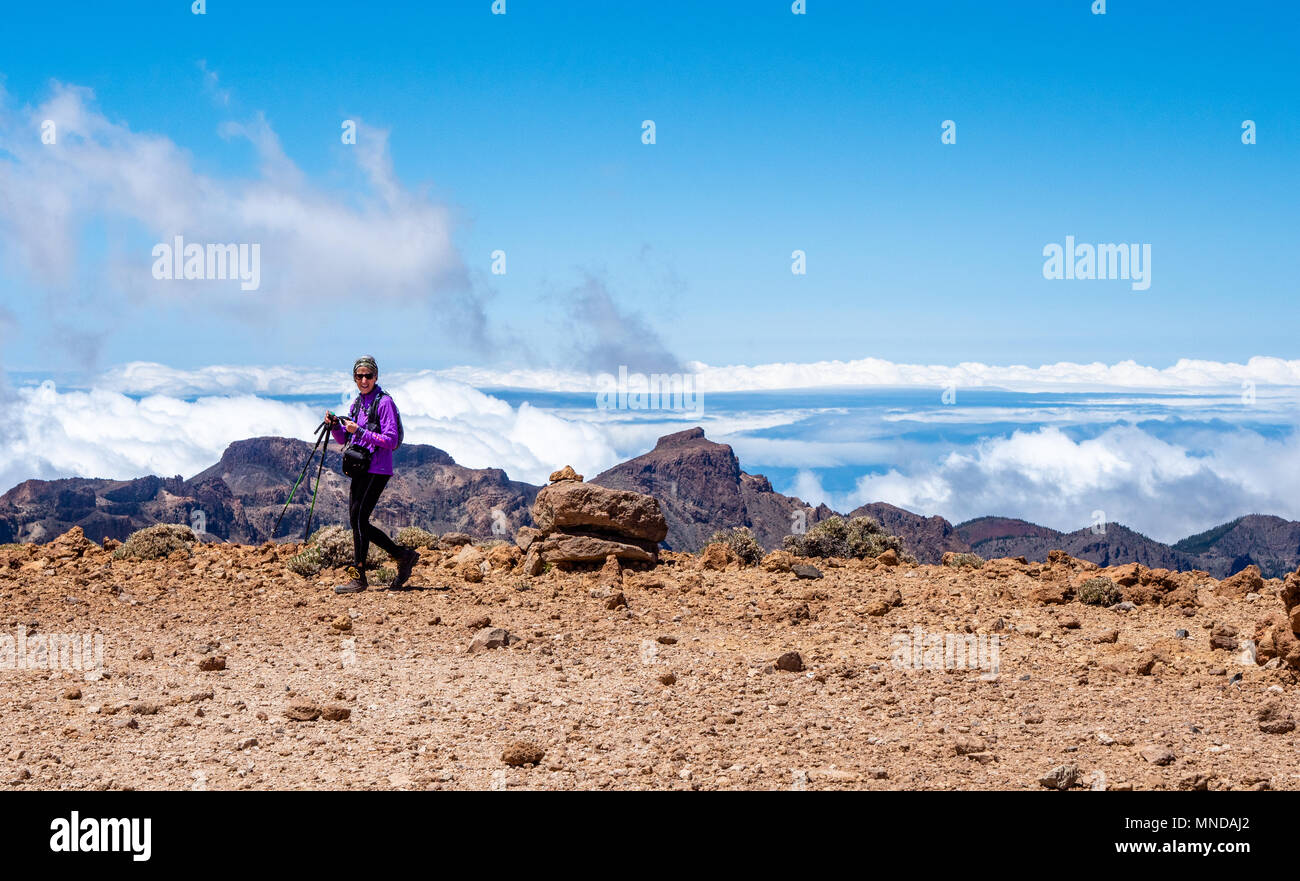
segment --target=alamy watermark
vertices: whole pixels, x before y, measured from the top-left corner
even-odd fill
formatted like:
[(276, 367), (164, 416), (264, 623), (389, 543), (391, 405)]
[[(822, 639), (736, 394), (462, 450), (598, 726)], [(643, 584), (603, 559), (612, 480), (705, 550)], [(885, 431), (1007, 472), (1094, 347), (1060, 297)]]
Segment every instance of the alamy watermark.
[(103, 670), (104, 638), (102, 633), (67, 634), (63, 633), (28, 634), (25, 628), (19, 628), (14, 635), (0, 632), (0, 670), (28, 670), (39, 669), (77, 671)]
[(152, 267), (153, 278), (160, 280), (239, 280), (241, 291), (257, 291), (260, 286), (260, 244), (185, 243), (183, 236), (177, 235), (172, 243), (160, 242), (153, 247), (151, 254), (156, 259)]
[(909, 633), (895, 634), (891, 639), (892, 665), (899, 669), (942, 671), (969, 669), (982, 669), (981, 679), (992, 680), (998, 677), (1000, 669), (999, 657), (1000, 637), (996, 634), (952, 633), (927, 633), (919, 626), (914, 626)]
[(1076, 244), (1073, 235), (1065, 237), (1065, 244), (1050, 243), (1044, 246), (1042, 254), (1046, 259), (1041, 270), (1045, 279), (1086, 280), (1090, 279), (1131, 280), (1132, 290), (1145, 291), (1151, 286), (1151, 243), (1102, 243), (1095, 245), (1084, 243)]
[(697, 416), (703, 414), (703, 393), (698, 388), (698, 374), (653, 374), (629, 373), (626, 365), (620, 365), (617, 377), (605, 372), (596, 377), (596, 405), (598, 409), (657, 410), (674, 410)]

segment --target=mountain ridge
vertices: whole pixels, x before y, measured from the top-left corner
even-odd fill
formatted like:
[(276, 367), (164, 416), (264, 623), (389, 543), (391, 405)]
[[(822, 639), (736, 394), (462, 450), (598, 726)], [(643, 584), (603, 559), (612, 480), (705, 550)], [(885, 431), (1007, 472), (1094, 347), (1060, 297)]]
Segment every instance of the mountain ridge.
[[(841, 515), (824, 504), (813, 506), (774, 490), (766, 476), (745, 472), (730, 445), (709, 440), (701, 427), (661, 436), (652, 449), (600, 472), (591, 483), (654, 495), (670, 526), (665, 549), (698, 551), (717, 530), (746, 526), (767, 550), (780, 548), (786, 535), (801, 532), (831, 516), (873, 516), (923, 563), (938, 563), (945, 552), (972, 552), (986, 558), (1023, 556), (1039, 562), (1054, 548), (1101, 565), (1135, 562), (1154, 568), (1201, 570), (1221, 579), (1256, 564), (1265, 577), (1280, 577), (1300, 565), (1300, 522), (1265, 514), (1247, 514), (1168, 545), (1115, 522), (1064, 532), (1017, 518), (986, 515), (954, 525), (940, 515), (924, 516), (885, 502), (870, 502)], [(90, 537), (124, 539), (132, 532), (157, 522), (181, 522), (204, 527), (205, 539), (253, 543), (266, 541), (312, 446), (304, 440), (267, 436), (231, 442), (217, 462), (189, 478), (149, 475), (131, 479), (87, 478), (29, 479), (0, 495), (0, 543), (23, 541), (47, 542), (77, 525)], [(464, 532), (477, 538), (510, 537), (519, 526), (532, 526), (531, 507), (540, 486), (510, 479), (503, 469), (461, 467), (449, 453), (428, 444), (405, 444), (394, 453), (395, 474), (375, 511), (374, 522), (390, 532), (410, 524), (436, 532)], [(340, 452), (329, 451), (313, 516), (313, 524), (346, 523), (349, 482), (340, 472)], [(317, 468), (313, 465), (287, 509), (276, 540), (296, 536), (304, 528)]]

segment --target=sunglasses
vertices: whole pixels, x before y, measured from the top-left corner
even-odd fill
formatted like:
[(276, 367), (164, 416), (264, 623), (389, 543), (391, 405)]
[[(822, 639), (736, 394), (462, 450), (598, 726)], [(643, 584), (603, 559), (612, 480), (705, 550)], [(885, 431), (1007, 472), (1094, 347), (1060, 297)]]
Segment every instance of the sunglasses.
[(375, 374), (367, 373), (354, 373), (354, 380), (361, 380), (365, 379), (368, 380), (374, 378)]

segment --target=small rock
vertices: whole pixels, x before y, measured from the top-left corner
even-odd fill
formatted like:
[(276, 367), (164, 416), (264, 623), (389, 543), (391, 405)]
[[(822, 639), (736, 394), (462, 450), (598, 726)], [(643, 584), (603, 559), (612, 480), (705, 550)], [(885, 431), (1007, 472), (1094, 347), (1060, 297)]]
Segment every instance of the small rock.
[(823, 578), (823, 573), (816, 567), (809, 564), (800, 563), (792, 566), (791, 571), (795, 574), (798, 579), (805, 579), (810, 580)]
[(1178, 629), (1175, 633), (1175, 638), (1180, 639), (1185, 639), (1189, 638), (1189, 632), (1185, 629)]
[(82, 696), (81, 688), (73, 686), (65, 690), (63, 694), (63, 699), (74, 700), (80, 700)]
[(334, 705), (322, 708), (321, 714), (321, 718), (326, 721), (345, 721), (349, 719), (351, 711), (350, 709), (342, 706)]
[(245, 750), (258, 745), (258, 739), (255, 737), (249, 737), (242, 740), (237, 743), (237, 750)]
[(622, 607), (626, 607), (627, 604), (625, 596), (621, 590), (614, 593), (605, 600), (605, 609), (614, 610)]
[(286, 719), (293, 721), (313, 721), (320, 718), (322, 711), (320, 707), (313, 703), (304, 702), (292, 704), (286, 709), (285, 714)]
[(1292, 732), (1296, 727), (1295, 720), (1291, 713), (1287, 712), (1281, 703), (1275, 700), (1268, 703), (1257, 711), (1257, 718), (1259, 730), (1265, 733), (1274, 734), (1282, 734)]
[(1074, 765), (1058, 765), (1037, 779), (1039, 784), (1046, 788), (1064, 791), (1075, 785), (1079, 776), (1079, 768)]
[(800, 672), (804, 670), (804, 665), (803, 660), (799, 652), (795, 651), (791, 651), (783, 654), (778, 658), (775, 665), (777, 669), (790, 672)]
[(155, 715), (162, 709), (158, 703), (147, 701), (141, 701), (130, 706), (130, 713), (134, 715)]
[(666, 686), (673, 686), (678, 681), (674, 673), (669, 672), (659, 675), (657, 678), (660, 683)]
[(583, 482), (583, 475), (578, 474), (570, 464), (563, 467), (563, 468), (551, 473), (549, 479), (550, 484), (562, 481), (566, 481)]
[(472, 653), (508, 646), (515, 639), (505, 628), (495, 627), (486, 627), (477, 632), (470, 643), (468, 651)]
[(1212, 648), (1232, 651), (1237, 648), (1237, 628), (1222, 622), (1217, 622), (1211, 627), (1210, 644)]
[(1166, 748), (1155, 745), (1146, 745), (1139, 750), (1139, 754), (1146, 762), (1159, 766), (1163, 766), (1171, 764), (1176, 758), (1174, 754)]
[(199, 663), (198, 668), (202, 671), (220, 671), (226, 669), (226, 657), (222, 655), (214, 655), (202, 659)]
[(133, 657), (134, 660), (151, 660), (155, 657), (152, 648), (147, 647), (137, 652)]
[(337, 631), (348, 631), (352, 630), (353, 624), (351, 617), (345, 614), (339, 616), (332, 621), (330, 626)]
[(528, 764), (539, 764), (544, 756), (544, 750), (539, 746), (528, 741), (516, 740), (507, 745), (503, 751), (501, 759), (505, 764), (518, 767)]

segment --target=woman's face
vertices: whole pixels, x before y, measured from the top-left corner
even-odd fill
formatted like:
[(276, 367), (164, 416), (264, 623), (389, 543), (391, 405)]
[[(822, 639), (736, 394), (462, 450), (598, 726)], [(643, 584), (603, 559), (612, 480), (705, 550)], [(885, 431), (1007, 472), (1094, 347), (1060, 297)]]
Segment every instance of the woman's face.
[(354, 375), (354, 380), (360, 393), (364, 395), (370, 393), (374, 388), (376, 377), (375, 369), (366, 365), (356, 368)]

